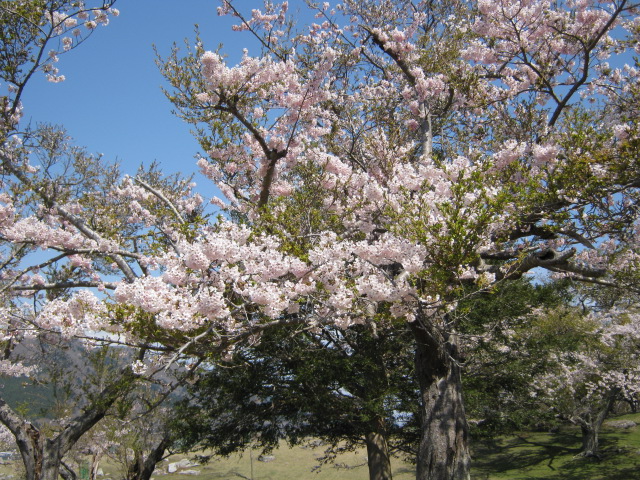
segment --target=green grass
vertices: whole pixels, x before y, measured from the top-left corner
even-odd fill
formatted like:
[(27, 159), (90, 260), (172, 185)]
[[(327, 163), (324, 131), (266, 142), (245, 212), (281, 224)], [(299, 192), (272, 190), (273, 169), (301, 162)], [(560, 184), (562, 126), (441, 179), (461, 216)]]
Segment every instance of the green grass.
[[(365, 480), (369, 479), (366, 464), (366, 451), (362, 450), (340, 456), (338, 462), (341, 466), (324, 465), (318, 470), (312, 470), (318, 463), (317, 457), (322, 455), (322, 448), (311, 449), (296, 448), (281, 448), (271, 453), (276, 459), (267, 463), (256, 460), (260, 452), (251, 453), (247, 452), (243, 455), (234, 455), (225, 459), (214, 460), (207, 464), (193, 468), (202, 472), (197, 477), (182, 475), (156, 475), (156, 480), (192, 480), (196, 478), (203, 480), (230, 480), (235, 479), (272, 480), (304, 480), (309, 478), (320, 480)], [(396, 459), (393, 466), (394, 480), (408, 480), (416, 478), (412, 467)], [(162, 465), (162, 469), (166, 472), (166, 460)], [(169, 461), (177, 461), (181, 457), (175, 457)]]
[[(577, 428), (564, 429), (557, 433), (523, 433), (519, 435), (501, 438), (494, 441), (477, 441), (474, 445), (474, 458), (472, 472), (472, 480), (496, 480), (500, 479), (527, 480), (550, 479), (565, 480), (629, 480), (640, 479), (640, 426), (629, 429), (617, 429), (604, 426), (600, 436), (600, 448), (602, 457), (600, 460), (578, 457), (581, 445), (581, 439)], [(640, 425), (640, 414), (624, 415), (618, 419), (633, 420)]]
[[(578, 457), (581, 443), (579, 432), (576, 428), (566, 428), (557, 433), (524, 433), (492, 440), (476, 440), (473, 445), (472, 480), (487, 480), (640, 480), (640, 426), (630, 429), (604, 428), (600, 438), (602, 457), (600, 461)], [(184, 456), (175, 456), (160, 464), (154, 476), (156, 480), (231, 480), (242, 479), (265, 480), (367, 480), (366, 452), (362, 450), (346, 454), (338, 458), (341, 468), (325, 464), (319, 471), (313, 470), (323, 452), (322, 446), (315, 449), (298, 447), (292, 448), (283, 447), (273, 452), (275, 459), (269, 463), (258, 461), (259, 452), (255, 451), (214, 460), (209, 463), (191, 468), (198, 471), (200, 475), (160, 474), (158, 470), (166, 473), (168, 463), (180, 461)], [(415, 478), (414, 467), (395, 458), (392, 464), (394, 480), (409, 480)], [(102, 478), (116, 480), (120, 478), (113, 463), (103, 462), (101, 466), (106, 473)], [(14, 473), (12, 465), (0, 465), (0, 478), (5, 479)], [(618, 417), (640, 423), (640, 413)]]

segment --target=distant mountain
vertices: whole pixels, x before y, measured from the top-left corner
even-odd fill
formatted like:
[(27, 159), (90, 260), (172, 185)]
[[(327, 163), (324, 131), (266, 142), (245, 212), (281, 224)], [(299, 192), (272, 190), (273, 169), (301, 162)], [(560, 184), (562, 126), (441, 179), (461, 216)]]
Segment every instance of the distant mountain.
[(42, 385), (34, 385), (32, 381), (25, 377), (12, 377), (0, 376), (0, 395), (9, 405), (13, 409), (18, 411), (28, 417), (42, 417), (49, 410), (53, 403), (52, 391), (50, 387)]

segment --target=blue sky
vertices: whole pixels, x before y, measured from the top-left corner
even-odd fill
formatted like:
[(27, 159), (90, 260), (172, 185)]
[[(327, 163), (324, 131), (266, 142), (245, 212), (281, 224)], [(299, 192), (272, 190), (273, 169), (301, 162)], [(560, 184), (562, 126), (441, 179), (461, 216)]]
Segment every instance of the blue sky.
[[(232, 18), (220, 17), (216, 14), (217, 0), (184, 0), (177, 2), (166, 0), (118, 0), (115, 5), (120, 11), (120, 16), (112, 18), (108, 27), (99, 27), (87, 42), (78, 48), (61, 56), (57, 65), (67, 80), (56, 84), (47, 82), (42, 74), (36, 75), (29, 85), (23, 100), (25, 121), (53, 123), (64, 126), (78, 145), (85, 146), (91, 152), (104, 154), (105, 161), (119, 160), (125, 173), (134, 173), (141, 163), (149, 164), (156, 159), (167, 173), (180, 172), (187, 174), (197, 173), (194, 156), (200, 150), (187, 124), (171, 113), (171, 105), (159, 88), (165, 83), (156, 66), (152, 45), (156, 45), (161, 53), (167, 54), (175, 41), (181, 46), (185, 38), (194, 39), (194, 24), (199, 24), (205, 48), (215, 50), (221, 42), (232, 64), (239, 59), (243, 48), (249, 48), (250, 54), (258, 55), (259, 51), (250, 34), (231, 32)], [(198, 191), (206, 197), (216, 194), (212, 184), (197, 174)], [(251, 0), (241, 0), (237, 5), (256, 8), (258, 3)]]

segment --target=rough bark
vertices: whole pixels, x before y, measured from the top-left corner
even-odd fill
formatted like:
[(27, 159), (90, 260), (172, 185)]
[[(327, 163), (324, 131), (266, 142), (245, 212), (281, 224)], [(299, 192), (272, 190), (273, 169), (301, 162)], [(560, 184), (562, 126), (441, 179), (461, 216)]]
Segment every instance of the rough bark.
[(0, 420), (11, 432), (14, 436), (25, 467), (25, 474), (26, 480), (34, 480), (39, 478), (42, 468), (42, 439), (39, 431), (28, 422), (23, 419), (0, 397)]
[(462, 398), (461, 375), (455, 335), (442, 333), (426, 318), (418, 318), (411, 326), (416, 342), (416, 374), (420, 385), (422, 405), (422, 434), (417, 457), (417, 480), (470, 480), (470, 457), (468, 441), (468, 427)]
[(384, 422), (382, 419), (377, 419), (373, 424), (372, 431), (366, 435), (366, 440), (369, 476), (369, 480), (392, 480), (392, 476), (388, 446), (385, 433)]
[(607, 396), (595, 416), (587, 419), (580, 419), (579, 423), (581, 428), (582, 438), (582, 449), (579, 456), (588, 457), (592, 457), (599, 458), (599, 433), (603, 423), (609, 413), (612, 409), (616, 399), (619, 393), (619, 389), (613, 389)]
[[(25, 468), (25, 480), (58, 480), (61, 473), (61, 463), (64, 456), (75, 444), (79, 438), (102, 418), (106, 412), (106, 408), (102, 408), (89, 414), (78, 415), (62, 432), (52, 438), (48, 439), (35, 427), (29, 422), (21, 418), (0, 398), (0, 419), (11, 431), (15, 437)], [(62, 477), (68, 478), (69, 472), (65, 470)]]
[(599, 457), (599, 428), (590, 428), (590, 426), (585, 425), (581, 425), (582, 441), (582, 448), (580, 456), (589, 457)]
[(60, 468), (63, 454), (62, 454), (59, 441), (55, 438), (53, 439), (46, 439), (44, 442), (44, 446), (42, 458), (42, 469), (40, 477), (36, 477), (37, 480), (59, 480)]

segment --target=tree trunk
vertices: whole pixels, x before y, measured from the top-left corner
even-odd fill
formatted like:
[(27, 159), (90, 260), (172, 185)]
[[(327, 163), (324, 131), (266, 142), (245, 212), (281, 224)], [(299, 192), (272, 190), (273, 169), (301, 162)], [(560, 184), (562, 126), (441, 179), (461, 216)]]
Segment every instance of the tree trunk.
[(422, 434), (417, 456), (417, 480), (470, 480), (470, 456), (468, 442), (468, 426), (463, 404), (459, 360), (455, 334), (444, 334), (426, 318), (420, 318), (410, 324), (416, 341), (416, 374), (420, 385), (422, 406)]
[(366, 441), (369, 475), (369, 480), (392, 480), (392, 475), (389, 454), (388, 446), (385, 433), (384, 422), (382, 419), (377, 419), (373, 425), (372, 431), (366, 435)]
[(582, 449), (579, 456), (600, 458), (599, 451), (599, 432), (604, 421), (611, 410), (621, 389), (615, 388), (608, 393), (602, 404), (600, 409), (595, 416), (595, 418), (581, 419), (580, 424), (582, 435)]
[(90, 479), (92, 480), (96, 480), (98, 476), (98, 472), (100, 468), (100, 462), (103, 454), (101, 453), (93, 453), (92, 458), (90, 470)]
[(127, 366), (123, 371), (119, 380), (103, 389), (97, 397), (99, 400), (72, 416), (61, 431), (53, 438), (47, 440), (39, 430), (13, 410), (4, 400), (0, 397), (0, 420), (11, 432), (14, 436), (25, 467), (25, 480), (59, 480), (61, 462), (64, 456), (77, 442), (82, 436), (104, 417), (107, 411), (115, 401), (130, 390), (133, 381), (136, 377)]
[(42, 465), (42, 471), (39, 480), (59, 480), (59, 474), (62, 458), (59, 441), (56, 438), (51, 440), (49, 439), (45, 440), (45, 441)]
[(599, 429), (595, 428), (589, 428), (593, 426), (581, 425), (582, 439), (582, 448), (580, 456), (587, 457), (594, 457), (598, 458), (599, 456), (598, 449), (599, 451)]
[(161, 461), (164, 455), (165, 450), (170, 446), (171, 442), (169, 435), (168, 434), (163, 436), (163, 437), (158, 444), (148, 455), (146, 459), (143, 459), (143, 455), (141, 451), (137, 450), (135, 454), (134, 462), (129, 468), (127, 475), (127, 480), (150, 480), (151, 476), (156, 468), (157, 463)]
[[(127, 467), (126, 480), (137, 480), (138, 476), (139, 476), (142, 469), (143, 459), (142, 451), (137, 448), (133, 450), (134, 456), (132, 462)], [(127, 452), (126, 457), (127, 464), (129, 456)]]
[(63, 462), (61, 462), (60, 476), (65, 480), (77, 480), (77, 476), (70, 466)]
[(0, 397), (0, 421), (9, 429), (16, 439), (16, 444), (21, 455), (25, 469), (25, 480), (35, 480), (39, 479), (42, 471), (43, 440), (39, 430), (30, 423), (22, 418)]
[[(60, 441), (65, 439), (64, 431), (53, 439), (45, 439), (40, 431), (27, 421), (21, 420), (0, 398), (0, 406), (4, 403), (5, 413), (12, 412), (15, 423), (11, 422), (11, 428), (14, 435), (24, 463), (26, 480), (59, 480), (60, 474), (65, 478), (73, 478), (73, 472), (64, 469), (61, 473), (62, 457), (68, 451), (76, 442), (69, 443)], [(94, 416), (90, 422), (80, 426), (86, 431), (98, 421)], [(0, 414), (0, 420), (8, 426), (5, 421), (6, 417)]]

